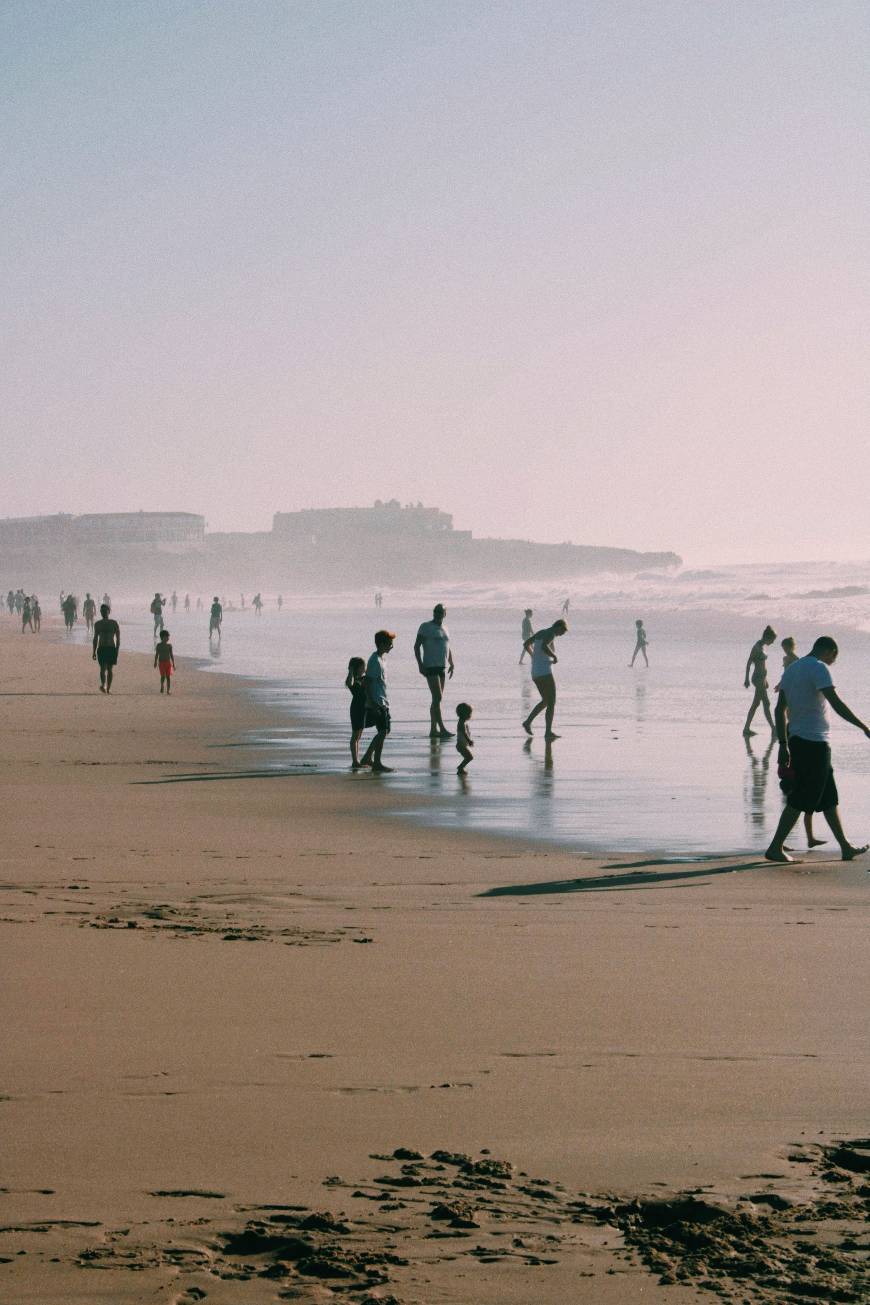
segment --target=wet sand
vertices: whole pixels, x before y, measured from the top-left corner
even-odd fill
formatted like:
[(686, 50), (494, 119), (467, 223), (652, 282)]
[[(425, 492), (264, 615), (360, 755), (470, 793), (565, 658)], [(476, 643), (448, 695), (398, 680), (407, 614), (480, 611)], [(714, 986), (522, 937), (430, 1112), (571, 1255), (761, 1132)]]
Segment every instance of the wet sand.
[(660, 1301), (806, 1299), (805, 1283), (823, 1283), (829, 1298), (862, 1300), (868, 1284), (854, 1237), (869, 1153), (855, 1142), (867, 1131), (866, 866), (823, 860), (779, 869), (745, 858), (676, 863), (659, 854), (599, 857), (404, 823), (388, 777), (276, 772), (255, 736), (271, 722), (237, 680), (180, 666), (173, 697), (161, 698), (149, 657), (123, 652), (111, 698), (98, 694), (96, 665), (49, 623), (42, 637), (21, 637), (8, 621), (0, 626), (5, 824), (2, 929), (3, 1046), (0, 1296), (6, 1303), (193, 1301), (603, 1302)]

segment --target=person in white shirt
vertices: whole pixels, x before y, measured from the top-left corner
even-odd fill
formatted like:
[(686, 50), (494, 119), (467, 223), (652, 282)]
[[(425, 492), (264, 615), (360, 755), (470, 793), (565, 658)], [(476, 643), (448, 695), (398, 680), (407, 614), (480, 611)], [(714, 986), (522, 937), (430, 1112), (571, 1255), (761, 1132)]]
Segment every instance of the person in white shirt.
[(447, 611), (441, 603), (434, 606), (432, 620), (420, 624), (414, 646), (414, 652), (420, 674), (427, 679), (431, 697), (430, 710), (430, 738), (453, 738), (452, 732), (447, 729), (442, 719), (442, 701), (447, 677), (452, 678), (454, 671), (454, 662), (449, 643), (449, 634), (443, 623)]
[(788, 776), (789, 787), (785, 807), (772, 841), (765, 854), (767, 860), (785, 864), (793, 860), (784, 847), (785, 841), (802, 812), (821, 811), (840, 847), (843, 860), (849, 861), (866, 852), (870, 845), (854, 846), (846, 839), (838, 813), (838, 797), (831, 761), (827, 704), (842, 718), (870, 737), (870, 730), (837, 695), (829, 669), (838, 657), (838, 647), (833, 637), (821, 636), (814, 643), (810, 653), (789, 665), (783, 675), (775, 712), (779, 749), (780, 773)]
[(366, 695), (366, 723), (376, 729), (376, 734), (360, 762), (360, 766), (370, 766), (374, 773), (390, 773), (393, 768), (384, 765), (381, 760), (383, 745), (391, 727), (389, 703), (383, 657), (392, 650), (396, 636), (392, 631), (380, 630), (374, 635), (375, 650), (368, 659), (364, 680)]
[(533, 635), (533, 627), (531, 619), (533, 613), (533, 609), (525, 609), (521, 629), (521, 640), (524, 645), (519, 660), (519, 664), (522, 664), (526, 655), (525, 643)]
[(531, 677), (542, 699), (523, 721), (523, 727), (528, 735), (532, 735), (532, 722), (540, 712), (545, 711), (545, 741), (550, 742), (560, 737), (553, 732), (553, 722), (556, 700), (556, 687), (552, 667), (558, 660), (553, 648), (553, 639), (566, 633), (568, 628), (565, 620), (559, 619), (550, 626), (535, 633), (526, 640), (523, 648), (531, 655)]

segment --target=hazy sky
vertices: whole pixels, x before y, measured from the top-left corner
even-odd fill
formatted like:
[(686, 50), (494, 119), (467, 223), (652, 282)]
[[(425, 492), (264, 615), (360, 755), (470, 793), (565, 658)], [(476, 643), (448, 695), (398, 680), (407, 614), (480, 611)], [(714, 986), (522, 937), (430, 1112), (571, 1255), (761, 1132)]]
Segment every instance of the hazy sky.
[(865, 0), (641, 0), (4, 0), (0, 8), (2, 271), (0, 400), (4, 451), (0, 514), (174, 508), (204, 512), (211, 529), (269, 529), (272, 511), (396, 498), (441, 506), (474, 533), (679, 550), (689, 561), (870, 556), (867, 433), (870, 4)]

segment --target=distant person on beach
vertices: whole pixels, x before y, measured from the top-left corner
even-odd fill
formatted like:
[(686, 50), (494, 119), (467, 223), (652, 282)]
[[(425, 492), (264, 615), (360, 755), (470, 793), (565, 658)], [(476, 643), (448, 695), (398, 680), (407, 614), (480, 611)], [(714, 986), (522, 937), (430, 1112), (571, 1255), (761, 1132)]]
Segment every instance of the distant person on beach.
[(431, 697), (430, 710), (430, 738), (453, 738), (453, 732), (448, 730), (443, 721), (441, 708), (446, 679), (454, 674), (454, 660), (449, 644), (449, 634), (443, 623), (447, 611), (441, 603), (434, 606), (432, 620), (420, 624), (414, 646), (414, 653), (420, 673), (426, 678)]
[(98, 661), (100, 672), (100, 691), (106, 693), (111, 692), (114, 668), (117, 663), (121, 640), (118, 622), (109, 617), (109, 606), (104, 604), (100, 606), (101, 619), (94, 624), (93, 643), (93, 659)]
[(796, 642), (793, 636), (788, 636), (781, 641), (781, 646), (783, 650), (783, 670), (786, 670), (792, 664), (799, 659), (796, 650)]
[(154, 636), (159, 635), (163, 622), (163, 611), (166, 601), (159, 592), (156, 592), (152, 601), (149, 609), (153, 617), (154, 625)]
[(86, 625), (86, 629), (88, 633), (92, 632), (93, 627), (96, 615), (96, 603), (88, 591), (83, 602), (82, 610)]
[(199, 611), (203, 609), (202, 599), (199, 595), (196, 602), (196, 610)]
[(772, 730), (776, 729), (770, 707), (766, 664), (767, 656), (765, 649), (771, 645), (776, 638), (776, 633), (769, 624), (764, 630), (760, 639), (753, 644), (746, 663), (744, 687), (750, 688), (750, 680), (754, 690), (753, 698), (742, 733), (746, 736), (754, 733), (750, 725), (759, 706), (763, 707), (765, 717)]
[(532, 721), (545, 710), (545, 740), (549, 742), (559, 737), (553, 731), (553, 722), (556, 700), (556, 686), (552, 668), (558, 660), (553, 648), (553, 639), (566, 634), (568, 627), (564, 619), (558, 619), (552, 625), (533, 634), (526, 642), (524, 647), (531, 657), (531, 675), (541, 699), (523, 722), (523, 728), (528, 735), (532, 736)]
[(160, 693), (165, 691), (168, 695), (171, 691), (171, 677), (175, 670), (174, 654), (169, 638), (169, 632), (163, 628), (160, 633), (159, 640), (155, 650), (154, 666), (160, 669)]
[(472, 705), (463, 702), (456, 705), (457, 724), (456, 739), (456, 747), (462, 759), (457, 768), (457, 774), (463, 774), (469, 764), (473, 759), (473, 741), (468, 728), (473, 711)]
[(15, 606), (15, 596), (14, 591), (10, 589), (7, 594), (6, 603), (10, 617), (14, 614)]
[(570, 605), (570, 597), (566, 597), (562, 605), (561, 611), (562, 617), (567, 616), (569, 611)]
[(261, 616), (261, 613), (263, 605), (261, 595), (259, 592), (253, 597), (252, 604), (258, 617)]
[(176, 610), (178, 601), (178, 597), (177, 592), (173, 590), (170, 600), (171, 605), (173, 613), (174, 614)]
[(361, 768), (358, 749), (360, 740), (366, 724), (366, 690), (365, 681), (366, 663), (363, 658), (354, 657), (349, 660), (345, 685), (351, 694), (350, 713), (351, 734), (350, 747), (352, 769), (357, 770)]
[(223, 608), (217, 596), (214, 596), (210, 611), (209, 634), (210, 640), (216, 632), (219, 641), (221, 638), (221, 631)]
[(33, 625), (33, 614), (30, 596), (26, 596), (24, 600), (22, 611), (22, 635), (29, 626), (31, 632), (35, 632)]
[(62, 608), (66, 631), (71, 632), (76, 622), (77, 608), (77, 604), (74, 596), (71, 593), (64, 598)]
[(360, 763), (361, 767), (370, 765), (374, 773), (388, 773), (393, 769), (383, 764), (381, 759), (384, 742), (391, 729), (390, 711), (383, 658), (393, 649), (396, 634), (386, 630), (378, 630), (374, 636), (375, 650), (368, 659), (365, 675), (366, 703), (367, 708), (366, 723), (375, 728), (376, 733)]
[(533, 631), (533, 627), (531, 618), (533, 614), (533, 609), (525, 609), (521, 629), (521, 636), (523, 647), (519, 660), (519, 664), (522, 664), (526, 655), (526, 649), (525, 645), (532, 635)]
[(277, 607), (280, 613), (283, 606), (283, 598), (282, 594), (278, 594), (277, 599)]
[(638, 653), (642, 654), (648, 668), (649, 664), (646, 650), (647, 646), (647, 638), (643, 623), (641, 619), (635, 620), (636, 632), (636, 644), (629, 667), (633, 667)]
[(773, 838), (765, 854), (767, 860), (785, 864), (793, 860), (785, 848), (785, 841), (801, 814), (821, 810), (840, 848), (843, 861), (849, 861), (868, 851), (868, 845), (854, 846), (846, 839), (838, 813), (838, 795), (831, 762), (827, 705), (831, 706), (835, 713), (870, 737), (870, 730), (837, 695), (830, 670), (838, 655), (838, 646), (833, 638), (821, 635), (814, 643), (810, 653), (790, 665), (784, 673), (776, 707), (776, 726), (779, 743), (779, 767), (790, 775), (790, 787), (786, 795), (786, 804)]
[(108, 593), (104, 592), (102, 599), (102, 603), (109, 607), (111, 611), (111, 601), (110, 597)]
[(35, 632), (40, 632), (41, 628), (41, 608), (37, 595), (32, 596), (32, 611), (33, 627)]
[(191, 609), (191, 601), (189, 593), (186, 593), (184, 601), (184, 607), (185, 613), (189, 613)]

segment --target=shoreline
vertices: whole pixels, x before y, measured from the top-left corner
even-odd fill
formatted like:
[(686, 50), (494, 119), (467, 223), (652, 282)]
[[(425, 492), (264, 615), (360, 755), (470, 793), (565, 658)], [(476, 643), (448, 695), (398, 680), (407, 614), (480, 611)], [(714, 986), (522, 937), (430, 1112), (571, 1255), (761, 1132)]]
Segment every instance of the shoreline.
[[(2, 754), (10, 816), (2, 915), (8, 1055), (1, 1107), (9, 1137), (3, 1199), (8, 1223), (51, 1227), (2, 1233), (9, 1302), (67, 1300), (98, 1282), (120, 1303), (194, 1285), (212, 1300), (274, 1300), (282, 1281), (216, 1277), (234, 1263), (217, 1232), (258, 1218), (249, 1207), (299, 1204), (345, 1212), (350, 1242), (402, 1244), (411, 1266), (386, 1266), (397, 1300), (564, 1301), (603, 1301), (709, 1299), (695, 1270), (662, 1286), (619, 1212), (601, 1213), (601, 1193), (650, 1196), (710, 1185), (705, 1197), (728, 1204), (766, 1187), (795, 1200), (822, 1163), (810, 1147), (866, 1131), (862, 1001), (850, 977), (861, 963), (865, 868), (822, 862), (780, 870), (748, 857), (662, 865), (663, 858), (590, 854), (493, 835), (383, 820), (400, 798), (368, 776), (365, 791), (337, 775), (271, 772), (246, 734), (269, 723), (238, 677), (179, 664), (183, 691), (161, 700), (148, 654), (122, 651), (116, 694), (103, 699), (87, 649), (78, 665), (52, 634), (17, 658), (21, 635), (0, 625), (0, 656), (6, 724)], [(433, 1243), (417, 1191), (449, 1181), (460, 1199), (478, 1203), (478, 1229)], [(398, 1158), (391, 1185), (369, 1155), (399, 1149), (509, 1157), (512, 1177)], [(469, 1252), (512, 1225), (486, 1205), (501, 1200), (534, 1252), (493, 1263)], [(211, 1261), (178, 1265), (165, 1251), (179, 1229), (153, 1232), (168, 1210)], [(356, 1189), (397, 1195), (401, 1206), (366, 1219)], [(285, 1274), (313, 1302), (322, 1279)], [(529, 1194), (521, 1170), (552, 1188), (551, 1199)], [(120, 1249), (135, 1237), (141, 1269), (125, 1267)], [(568, 1209), (582, 1189), (599, 1212)], [(99, 1220), (100, 1227), (72, 1229), (55, 1220)]]

